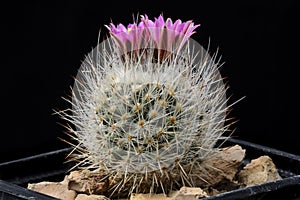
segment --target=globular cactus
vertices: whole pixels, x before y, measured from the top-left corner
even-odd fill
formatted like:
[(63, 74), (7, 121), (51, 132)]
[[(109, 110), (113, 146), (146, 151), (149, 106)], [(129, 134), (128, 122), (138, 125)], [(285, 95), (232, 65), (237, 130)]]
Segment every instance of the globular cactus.
[(73, 124), (69, 126), (70, 136), (77, 141), (74, 154), (75, 158), (80, 161), (78, 165), (86, 169), (99, 170), (111, 178), (111, 192), (149, 192), (166, 191), (173, 187), (185, 185), (193, 185), (195, 177), (201, 178), (201, 174), (194, 174), (193, 170), (215, 151), (215, 144), (228, 131), (229, 125), (225, 125), (227, 108), (226, 87), (218, 71), (220, 65), (215, 53), (211, 58), (199, 44), (190, 38), (194, 31), (200, 25), (194, 25), (193, 21), (182, 22), (178, 20), (173, 23), (171, 19), (164, 20), (161, 15), (153, 21), (144, 15), (139, 23), (130, 24), (126, 27), (120, 23), (117, 27), (112, 24), (107, 26), (112, 37), (99, 44), (84, 60), (76, 78), (72, 93), (72, 100), (68, 100), (72, 105), (71, 113), (65, 111), (60, 113), (62, 118)]

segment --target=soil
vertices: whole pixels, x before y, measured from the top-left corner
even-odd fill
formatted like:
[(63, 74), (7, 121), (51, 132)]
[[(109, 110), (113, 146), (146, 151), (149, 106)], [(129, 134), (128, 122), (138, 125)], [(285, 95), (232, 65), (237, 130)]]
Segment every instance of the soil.
[[(240, 188), (251, 186), (281, 179), (278, 173), (275, 165), (270, 157), (266, 156), (262, 156), (256, 159), (251, 160), (247, 165), (243, 165), (243, 161), (245, 156), (246, 151), (238, 145), (227, 147), (216, 153), (209, 159), (204, 161), (201, 168), (195, 169), (195, 173), (201, 174), (201, 178), (195, 180), (195, 187), (183, 187), (176, 191), (171, 191), (168, 195), (162, 194), (133, 194), (128, 198), (124, 199), (137, 200), (141, 199), (158, 200), (193, 200), (210, 196)], [(110, 184), (109, 178), (105, 177), (103, 174), (86, 170), (80, 171), (73, 171), (60, 182), (43, 182), (31, 184), (27, 184), (29, 189), (39, 192), (64, 200), (109, 200), (109, 198), (103, 194), (106, 194)]]

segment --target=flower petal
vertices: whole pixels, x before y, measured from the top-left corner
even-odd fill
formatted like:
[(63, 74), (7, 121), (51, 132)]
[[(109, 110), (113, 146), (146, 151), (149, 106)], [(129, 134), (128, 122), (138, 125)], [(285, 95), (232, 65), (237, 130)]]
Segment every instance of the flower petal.
[[(137, 24), (136, 22), (127, 25), (127, 27), (120, 23), (116, 26), (111, 22), (107, 27), (113, 37), (117, 37), (119, 42), (130, 43), (130, 46), (136, 48), (143, 42), (149, 43), (150, 42), (155, 42), (157, 48), (170, 48), (174, 45), (179, 45), (180, 46), (187, 41), (194, 32), (195, 29), (201, 25), (196, 25), (190, 20), (183, 23), (179, 18), (173, 23), (172, 18), (167, 18), (166, 22), (161, 14), (158, 18), (154, 18), (154, 21), (150, 20), (146, 14), (139, 17), (141, 21)], [(178, 39), (175, 41), (176, 37)]]
[(159, 18), (155, 18), (155, 27), (160, 28), (164, 26), (165, 24), (165, 23), (164, 19), (162, 15), (160, 15)]
[(166, 27), (171, 30), (172, 30), (173, 26), (173, 24), (172, 19), (168, 18), (165, 23)]

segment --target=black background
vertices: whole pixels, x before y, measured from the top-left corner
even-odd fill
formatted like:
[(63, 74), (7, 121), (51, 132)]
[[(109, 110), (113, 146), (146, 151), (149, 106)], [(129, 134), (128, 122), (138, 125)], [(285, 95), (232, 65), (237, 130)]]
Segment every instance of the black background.
[(68, 146), (57, 138), (67, 138), (64, 133), (65, 129), (58, 123), (63, 123), (58, 116), (53, 115), (53, 109), (63, 109), (70, 106), (61, 98), (67, 96), (73, 83), (73, 79), (84, 57), (97, 43), (99, 29), (105, 35), (107, 31), (104, 25), (111, 22), (124, 24), (132, 22), (133, 15), (146, 14), (152, 19), (162, 13), (165, 18), (170, 17), (174, 19), (192, 20), (197, 24), (201, 24), (192, 37), (205, 47), (210, 40), (210, 52), (215, 52), (219, 47), (219, 53), (225, 63), (221, 71), (222, 76), (226, 77), (230, 88), (227, 95), (233, 94), (231, 103), (246, 95), (246, 98), (234, 106), (231, 115), (239, 120), (233, 127), (237, 129), (233, 137), (246, 140), (300, 155), (299, 134), (299, 66), (299, 0), (263, 1), (256, 0), (226, 1), (160, 1), (156, 0), (148, 1), (82, 1), (74, 0), (57, 2), (52, 1), (46, 2), (32, 1), (26, 2), (13, 2), (8, 5), (2, 5), (1, 30), (2, 34), (1, 73), (1, 116), (0, 161), (7, 161)]

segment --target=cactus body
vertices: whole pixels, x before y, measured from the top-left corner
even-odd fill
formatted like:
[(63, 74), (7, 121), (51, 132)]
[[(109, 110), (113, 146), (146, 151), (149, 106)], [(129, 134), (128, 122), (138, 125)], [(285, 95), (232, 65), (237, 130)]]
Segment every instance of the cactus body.
[[(69, 127), (71, 137), (77, 141), (75, 157), (83, 168), (101, 170), (111, 178), (111, 191), (116, 192), (156, 192), (161, 190), (165, 192), (173, 187), (185, 185), (193, 185), (195, 177), (201, 177), (201, 174), (193, 174), (193, 169), (199, 166), (204, 159), (215, 151), (214, 147), (216, 143), (229, 128), (224, 125), (227, 109), (226, 88), (218, 71), (220, 65), (215, 55), (211, 57), (199, 44), (182, 33), (174, 33), (174, 40), (166, 45), (159, 45), (156, 40), (151, 37), (151, 33), (156, 31), (148, 28), (142, 32), (138, 43), (122, 43), (121, 37), (115, 35), (99, 44), (86, 58), (78, 72), (72, 92), (72, 113), (64, 112), (60, 113), (62, 117), (73, 125)], [(165, 34), (160, 27), (161, 38)], [(172, 34), (172, 30), (167, 30), (167, 35)], [(130, 34), (137, 34), (138, 32), (131, 31)]]

